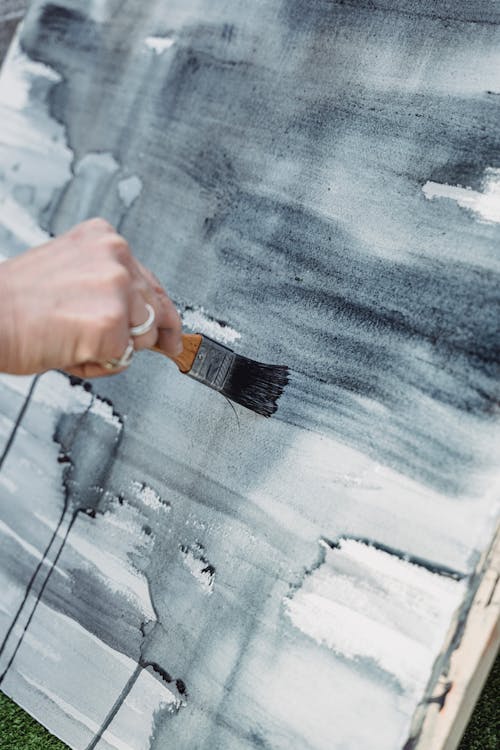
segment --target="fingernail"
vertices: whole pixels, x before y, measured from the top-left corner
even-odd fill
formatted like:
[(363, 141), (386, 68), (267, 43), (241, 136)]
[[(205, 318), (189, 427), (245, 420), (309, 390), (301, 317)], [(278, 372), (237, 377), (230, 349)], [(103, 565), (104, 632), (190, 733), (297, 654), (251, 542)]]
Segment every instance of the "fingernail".
[(180, 339), (176, 348), (175, 353), (176, 356), (180, 355), (183, 351), (184, 347), (183, 346), (182, 339)]

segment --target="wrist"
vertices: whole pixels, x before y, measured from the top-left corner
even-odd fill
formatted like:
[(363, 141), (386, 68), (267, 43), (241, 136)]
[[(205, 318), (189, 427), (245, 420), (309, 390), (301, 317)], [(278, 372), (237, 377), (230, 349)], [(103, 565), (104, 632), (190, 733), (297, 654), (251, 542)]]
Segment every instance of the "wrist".
[(14, 308), (11, 297), (11, 289), (12, 285), (8, 282), (11, 274), (11, 261), (4, 261), (0, 263), (0, 372), (11, 372), (12, 368), (13, 356), (15, 348), (14, 321)]

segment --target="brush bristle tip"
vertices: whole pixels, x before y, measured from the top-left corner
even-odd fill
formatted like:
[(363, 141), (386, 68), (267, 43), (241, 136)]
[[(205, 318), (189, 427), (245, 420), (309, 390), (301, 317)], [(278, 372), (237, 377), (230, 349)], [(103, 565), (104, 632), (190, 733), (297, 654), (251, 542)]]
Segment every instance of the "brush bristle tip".
[(228, 398), (263, 416), (268, 417), (272, 416), (278, 408), (277, 402), (289, 381), (289, 369), (285, 366), (263, 364), (243, 357), (237, 356), (222, 391)]

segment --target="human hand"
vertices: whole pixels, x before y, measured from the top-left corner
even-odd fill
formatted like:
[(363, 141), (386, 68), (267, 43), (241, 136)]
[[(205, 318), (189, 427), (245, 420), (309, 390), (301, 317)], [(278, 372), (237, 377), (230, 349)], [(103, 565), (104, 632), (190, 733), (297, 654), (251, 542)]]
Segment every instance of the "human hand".
[[(120, 359), (132, 341), (135, 349), (149, 348), (156, 344), (167, 354), (174, 356), (182, 351), (181, 322), (175, 307), (155, 277), (134, 258), (126, 241), (103, 219), (92, 219), (76, 226), (68, 232), (45, 244), (0, 264), (0, 371), (16, 374), (39, 373), (49, 369), (61, 369), (84, 378), (90, 378), (114, 374), (124, 368), (106, 369), (104, 362)], [(130, 327), (142, 324), (148, 317), (147, 302), (155, 311), (155, 320), (151, 330), (140, 336), (130, 339)]]

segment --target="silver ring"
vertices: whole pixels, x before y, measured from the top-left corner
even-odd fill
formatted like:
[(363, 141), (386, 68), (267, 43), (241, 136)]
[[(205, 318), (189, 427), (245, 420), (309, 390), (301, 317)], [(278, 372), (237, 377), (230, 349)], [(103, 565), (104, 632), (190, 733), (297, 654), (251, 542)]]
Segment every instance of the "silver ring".
[(155, 312), (153, 307), (149, 304), (145, 302), (146, 311), (147, 309), (148, 316), (145, 322), (141, 324), (130, 328), (130, 335), (133, 337), (141, 336), (149, 332), (153, 327), (155, 320)]
[(112, 358), (107, 360), (103, 363), (103, 367), (108, 370), (113, 370), (128, 367), (132, 360), (134, 353), (134, 345), (132, 339), (130, 339), (124, 352), (120, 358)]

